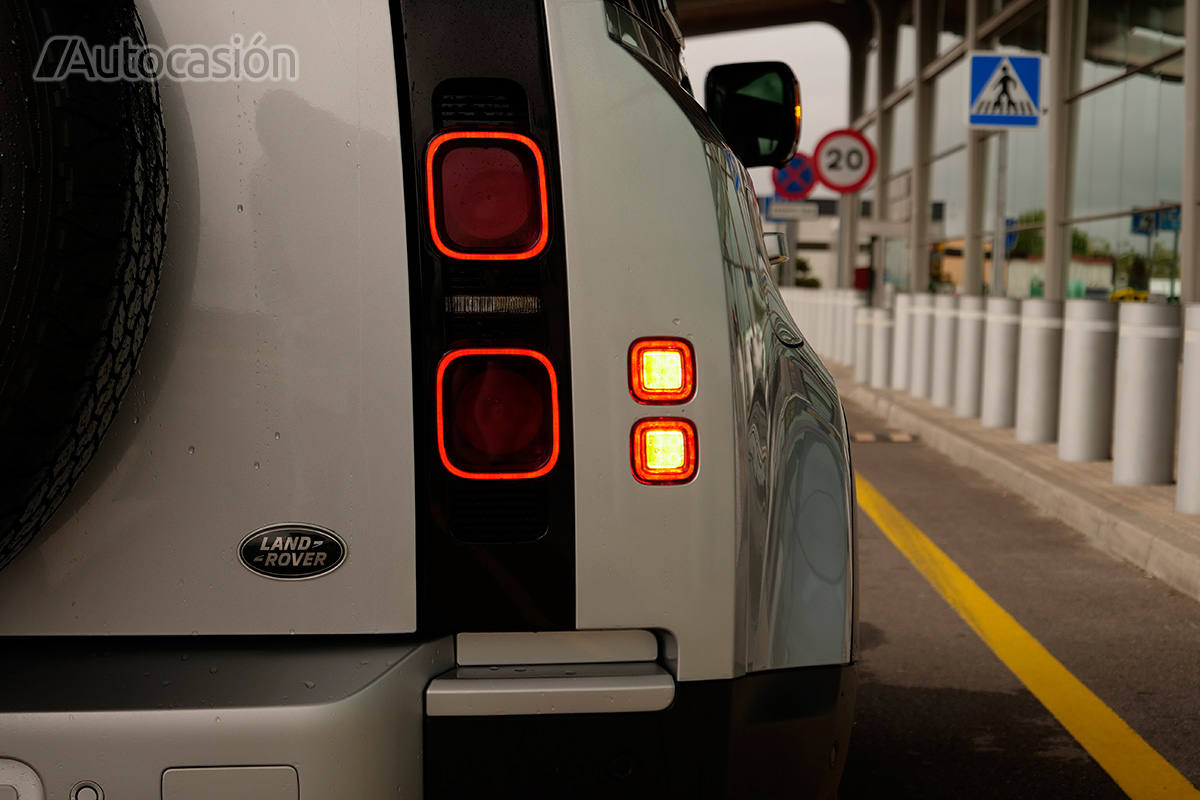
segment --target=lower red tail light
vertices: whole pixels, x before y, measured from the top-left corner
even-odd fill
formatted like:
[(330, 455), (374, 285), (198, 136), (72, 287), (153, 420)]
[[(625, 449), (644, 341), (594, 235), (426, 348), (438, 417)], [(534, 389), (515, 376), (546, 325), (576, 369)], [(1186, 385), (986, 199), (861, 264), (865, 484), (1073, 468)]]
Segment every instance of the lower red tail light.
[(549, 235), (548, 205), (545, 164), (540, 150), (530, 137), (515, 133), (495, 131), (455, 131), (439, 135), (430, 143), (426, 157), (426, 179), (430, 229), (435, 246), (443, 255), (462, 260), (516, 260), (532, 258), (545, 248)]
[(441, 460), (448, 471), (459, 477), (474, 479), (529, 479), (546, 475), (555, 467), (559, 452), (559, 418), (557, 380), (553, 366), (545, 355), (531, 350), (505, 348), (495, 349), (476, 348), (453, 351), (442, 359), (437, 373), (437, 437)]

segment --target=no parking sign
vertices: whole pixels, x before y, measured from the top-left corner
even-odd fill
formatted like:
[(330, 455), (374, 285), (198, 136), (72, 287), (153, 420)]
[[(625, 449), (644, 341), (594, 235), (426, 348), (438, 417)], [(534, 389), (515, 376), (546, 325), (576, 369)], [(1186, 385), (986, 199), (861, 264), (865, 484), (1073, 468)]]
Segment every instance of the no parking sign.
[(777, 196), (789, 200), (803, 200), (809, 196), (817, 183), (817, 176), (811, 159), (805, 153), (797, 153), (786, 167), (773, 170), (772, 177)]

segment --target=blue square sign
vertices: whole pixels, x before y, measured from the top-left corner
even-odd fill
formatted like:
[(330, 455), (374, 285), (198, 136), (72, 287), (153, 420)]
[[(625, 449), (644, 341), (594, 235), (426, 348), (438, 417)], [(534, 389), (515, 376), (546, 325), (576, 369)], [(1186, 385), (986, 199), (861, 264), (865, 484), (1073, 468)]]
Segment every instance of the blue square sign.
[(1042, 61), (1040, 57), (981, 51), (969, 54), (969, 73), (968, 123), (970, 127), (991, 128), (1029, 128), (1038, 126), (1041, 116), (1040, 100)]

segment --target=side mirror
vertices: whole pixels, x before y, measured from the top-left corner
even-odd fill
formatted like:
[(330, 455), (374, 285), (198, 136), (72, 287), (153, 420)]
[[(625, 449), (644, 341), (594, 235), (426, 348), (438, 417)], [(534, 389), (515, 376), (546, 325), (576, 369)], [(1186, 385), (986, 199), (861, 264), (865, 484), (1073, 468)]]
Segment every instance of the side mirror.
[(787, 239), (785, 234), (781, 232), (767, 232), (763, 234), (766, 251), (769, 262), (772, 266), (778, 266), (788, 261), (789, 257), (788, 252)]
[(783, 167), (794, 157), (800, 133), (802, 111), (799, 85), (791, 69), (783, 62), (752, 62), (717, 66), (708, 72), (705, 84), (705, 104), (710, 117), (732, 150), (746, 167), (764, 166)]

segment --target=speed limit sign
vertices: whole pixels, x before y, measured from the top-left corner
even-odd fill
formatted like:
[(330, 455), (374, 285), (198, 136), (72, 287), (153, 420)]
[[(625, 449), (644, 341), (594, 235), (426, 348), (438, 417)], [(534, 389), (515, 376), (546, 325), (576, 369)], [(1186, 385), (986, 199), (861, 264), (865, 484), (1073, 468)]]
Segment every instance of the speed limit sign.
[(873, 146), (858, 130), (848, 128), (832, 131), (819, 142), (814, 155), (815, 165), (819, 179), (830, 188), (841, 193), (853, 193), (862, 189), (870, 180), (876, 168), (877, 157)]

